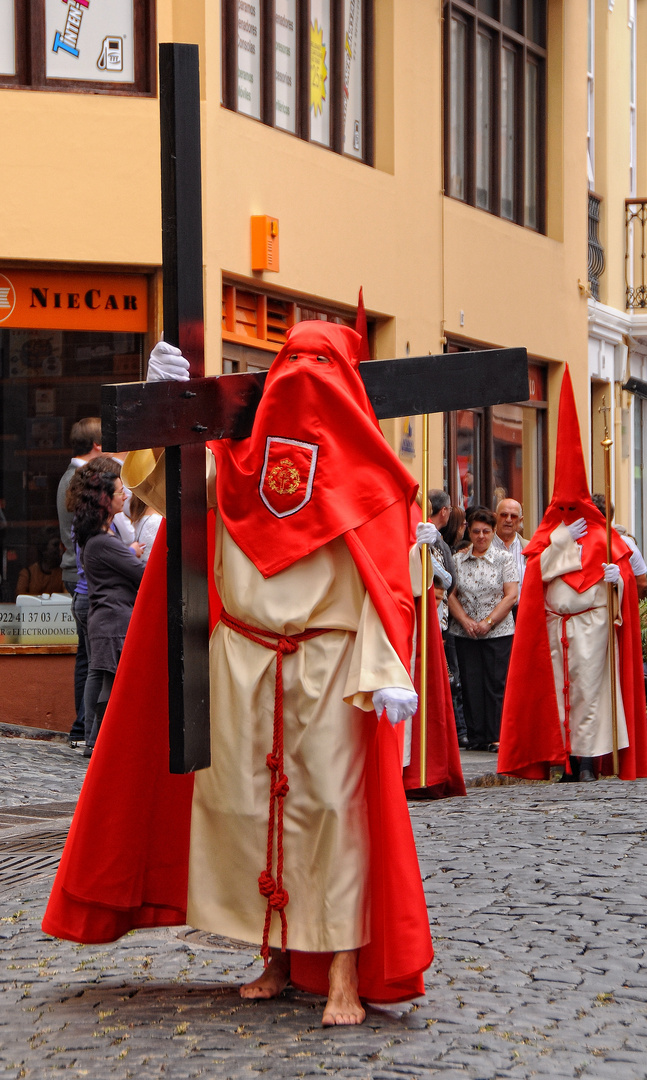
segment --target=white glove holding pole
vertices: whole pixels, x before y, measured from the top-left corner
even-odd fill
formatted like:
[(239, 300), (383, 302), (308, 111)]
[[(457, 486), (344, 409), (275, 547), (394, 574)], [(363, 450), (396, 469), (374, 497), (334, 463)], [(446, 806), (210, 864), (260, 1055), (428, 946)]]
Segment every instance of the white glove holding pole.
[(602, 563), (604, 571), (603, 580), (608, 583), (617, 584), (620, 578), (620, 567), (616, 564), (612, 563), (610, 564)]
[(373, 692), (373, 705), (378, 717), (386, 710), (388, 720), (394, 726), (412, 716), (418, 707), (418, 697), (417, 692), (396, 687), (386, 687)]
[(572, 539), (576, 542), (586, 536), (588, 531), (587, 523), (585, 518), (582, 517), (566, 526)]
[(438, 538), (439, 532), (435, 525), (430, 522), (421, 522), (417, 524), (416, 533), (416, 542), (418, 547), (421, 548), (423, 544), (433, 545)]
[(149, 358), (146, 382), (171, 381), (185, 381), (189, 379), (190, 365), (179, 349), (161, 340), (155, 346), (151, 352)]

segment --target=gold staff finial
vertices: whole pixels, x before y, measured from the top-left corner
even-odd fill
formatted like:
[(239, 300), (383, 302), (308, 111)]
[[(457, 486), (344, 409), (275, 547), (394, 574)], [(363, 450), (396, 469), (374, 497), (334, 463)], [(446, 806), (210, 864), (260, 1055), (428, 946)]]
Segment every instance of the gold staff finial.
[(604, 425), (604, 440), (602, 440), (602, 446), (606, 448), (611, 446), (613, 443), (609, 433), (608, 419), (608, 415), (611, 411), (610, 406), (606, 405), (606, 397), (604, 394), (602, 398), (602, 404), (597, 411), (603, 415)]

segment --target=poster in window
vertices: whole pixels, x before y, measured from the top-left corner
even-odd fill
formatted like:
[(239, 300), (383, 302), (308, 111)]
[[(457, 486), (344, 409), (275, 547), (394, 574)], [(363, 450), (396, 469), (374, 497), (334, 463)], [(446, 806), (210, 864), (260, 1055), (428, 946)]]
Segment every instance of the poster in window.
[(0, 0), (0, 75), (11, 76), (16, 74), (15, 59), (15, 0)]
[(26, 449), (36, 449), (40, 450), (59, 449), (63, 447), (63, 417), (35, 417), (27, 419)]
[(363, 89), (362, 80), (362, 0), (345, 0), (344, 7), (344, 85), (343, 108), (344, 152), (359, 159), (363, 158), (363, 142), (362, 119), (363, 106), (362, 93)]
[(237, 111), (257, 119), (261, 118), (261, 34), (260, 1), (238, 0), (237, 7)]
[(114, 83), (133, 83), (135, 78), (134, 59), (134, 0), (79, 0), (68, 0), (63, 4), (58, 0), (46, 0), (46, 73), (48, 78), (55, 78)]
[(55, 404), (56, 392), (54, 388), (36, 388), (34, 395), (34, 410), (37, 416), (48, 415), (53, 415), (55, 411)]
[(62, 333), (54, 331), (20, 330), (10, 330), (10, 350), (9, 373), (11, 377), (33, 378), (44, 376), (53, 377), (62, 375)]
[(275, 127), (296, 133), (296, 0), (275, 0)]
[(331, 33), (330, 0), (311, 0), (310, 7), (311, 24), (310, 29), (310, 139), (326, 146), (330, 146), (330, 84), (331, 58), (330, 51)]

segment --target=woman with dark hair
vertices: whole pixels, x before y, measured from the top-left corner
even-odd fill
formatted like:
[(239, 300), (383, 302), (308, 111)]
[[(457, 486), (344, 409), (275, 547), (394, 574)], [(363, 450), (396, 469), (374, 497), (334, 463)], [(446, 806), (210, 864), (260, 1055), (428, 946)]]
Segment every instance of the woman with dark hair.
[(85, 467), (74, 486), (74, 536), (80, 550), (80, 560), (87, 580), (89, 602), (87, 626), (90, 655), (90, 666), (85, 697), (86, 717), (95, 717), (90, 735), (86, 742), (85, 755), (90, 757), (110, 694), (144, 567), (138, 552), (129, 548), (111, 528), (113, 517), (122, 511), (126, 497), (121, 477), (115, 474), (115, 462), (105, 469)]
[(479, 507), (469, 514), (469, 547), (455, 554), (457, 582), (455, 592), (449, 597), (450, 617), (450, 631), (454, 634), (460, 672), (464, 711), (470, 749), (497, 751), (503, 698), (514, 629), (512, 610), (518, 596), (518, 573), (513, 555), (492, 546), (497, 518), (490, 509)]
[[(452, 625), (449, 621), (447, 629), (443, 636), (445, 653), (450, 677), (450, 685), (459, 745), (462, 749), (467, 748), (470, 742), (466, 727), (460, 671), (458, 662), (455, 637), (451, 629)], [(450, 549), (453, 556), (465, 546), (469, 546), (469, 541), (464, 539), (466, 528), (466, 517), (465, 510), (460, 506), (451, 506), (447, 523), (440, 531), (441, 535)]]
[(451, 506), (449, 517), (446, 525), (440, 529), (441, 535), (453, 553), (456, 551), (464, 536), (466, 525), (466, 518), (464, 509), (461, 507)]

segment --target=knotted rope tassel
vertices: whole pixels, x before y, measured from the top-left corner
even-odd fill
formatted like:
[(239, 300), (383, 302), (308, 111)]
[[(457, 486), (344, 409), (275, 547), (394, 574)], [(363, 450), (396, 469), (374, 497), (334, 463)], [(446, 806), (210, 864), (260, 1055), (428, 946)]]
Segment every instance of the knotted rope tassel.
[(574, 615), (580, 615), (593, 610), (593, 607), (580, 612), (564, 613), (553, 612), (548, 608), (549, 613), (561, 619), (561, 639), (563, 662), (563, 688), (562, 692), (564, 697), (564, 727), (566, 759), (565, 764), (565, 773), (570, 776), (572, 772), (570, 761), (571, 751), (571, 740), (570, 717), (571, 708), (570, 695), (570, 681), (568, 655), (569, 645), (567, 634), (567, 622)]
[[(289, 790), (288, 778), (284, 771), (283, 684), (283, 656), (295, 653), (301, 642), (326, 633), (329, 629), (314, 629), (295, 635), (285, 635), (272, 631), (248, 625), (230, 615), (223, 609), (219, 615), (222, 623), (253, 642), (276, 653), (275, 693), (272, 749), (265, 759), (271, 776), (270, 784), (266, 867), (260, 874), (258, 880), (259, 892), (267, 900), (261, 952), (266, 967), (270, 957), (269, 938), (272, 913), (277, 910), (281, 921), (281, 949), (284, 953), (287, 948), (287, 916), (285, 910), (289, 901), (288, 891), (283, 887), (283, 801)], [(276, 877), (273, 877), (275, 825), (276, 829)]]

